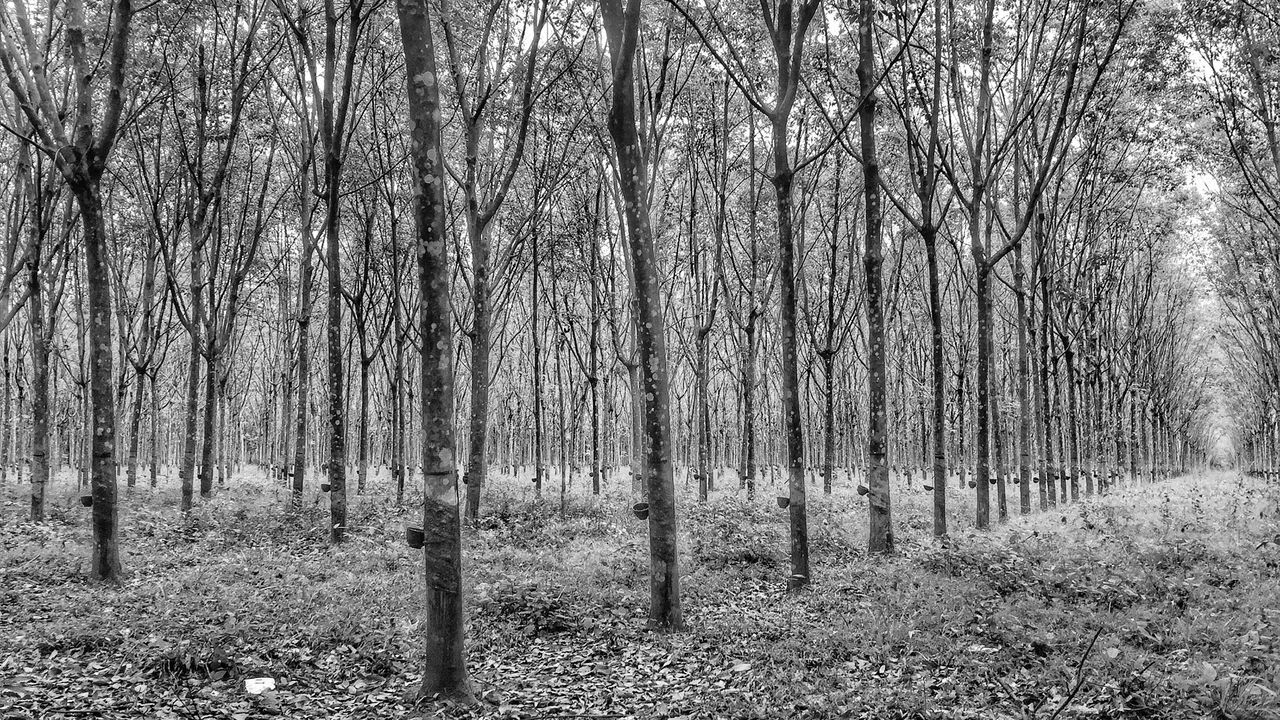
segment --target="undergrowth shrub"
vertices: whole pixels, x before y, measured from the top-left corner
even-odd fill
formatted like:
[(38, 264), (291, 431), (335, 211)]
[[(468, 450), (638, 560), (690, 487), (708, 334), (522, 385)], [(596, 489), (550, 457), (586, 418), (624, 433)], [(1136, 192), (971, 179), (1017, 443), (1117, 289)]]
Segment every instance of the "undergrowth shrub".
[(687, 525), (690, 529), (691, 546), (690, 550), (693, 560), (710, 568), (723, 568), (727, 566), (759, 566), (763, 568), (774, 568), (784, 561), (783, 550), (786, 546), (779, 516), (770, 517), (764, 508), (735, 498), (700, 504), (689, 510), (690, 519)]
[(491, 539), (525, 549), (543, 549), (561, 546), (580, 537), (600, 537), (616, 534), (618, 519), (617, 511), (595, 498), (567, 498), (562, 510), (557, 498), (531, 502), (506, 491), (493, 492), (482, 507), (482, 515), (474, 525)]
[(528, 636), (566, 631), (574, 626), (575, 611), (560, 592), (553, 591), (539, 584), (510, 579), (489, 583), (482, 583), (475, 586), (471, 600), (471, 606), (475, 613), (483, 615), (490, 619), (513, 624), (521, 629)]
[(6, 584), (11, 584), (16, 587), (19, 582), (29, 583), (41, 586), (58, 586), (72, 584), (83, 584), (88, 582), (86, 560), (81, 554), (73, 555), (68, 552), (68, 548), (61, 545), (55, 547), (50, 544), (33, 548), (17, 549), (0, 549), (0, 568), (5, 568), (4, 579)]

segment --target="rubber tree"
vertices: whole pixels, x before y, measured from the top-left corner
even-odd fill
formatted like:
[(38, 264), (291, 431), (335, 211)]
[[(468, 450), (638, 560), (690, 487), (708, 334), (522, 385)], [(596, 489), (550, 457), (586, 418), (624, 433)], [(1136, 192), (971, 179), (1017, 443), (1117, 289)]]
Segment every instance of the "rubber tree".
[(790, 530), (790, 571), (787, 584), (794, 591), (810, 582), (801, 390), (798, 358), (797, 279), (793, 197), (794, 175), (817, 157), (793, 163), (790, 130), (791, 115), (801, 88), (804, 63), (804, 43), (822, 0), (805, 0), (797, 4), (790, 0), (779, 0), (776, 4), (762, 3), (759, 7), (774, 59), (774, 95), (771, 101), (762, 96), (748, 79), (754, 76), (719, 17), (721, 9), (713, 6), (706, 15), (721, 37), (713, 40), (685, 8), (675, 5), (696, 30), (705, 45), (750, 105), (770, 122), (772, 167), (769, 179), (774, 188), (778, 255), (777, 280), (779, 292), (780, 385), (788, 484), (787, 504)]
[(673, 457), (670, 429), (670, 389), (661, 297), (660, 278), (649, 215), (648, 167), (637, 128), (634, 66), (641, 21), (641, 0), (599, 0), (609, 52), (612, 87), (608, 126), (614, 149), (633, 276), (634, 327), (643, 393), (643, 481), (647, 489), (650, 548), (650, 623), (660, 628), (674, 630), (684, 627), (679, 590)]
[[(90, 47), (84, 0), (69, 0), (60, 6), (50, 2), (50, 15), (60, 12), (64, 23), (58, 48), (53, 45), (55, 38), (38, 38), (24, 0), (14, 0), (6, 9), (13, 22), (3, 23), (0, 61), (13, 97), (33, 128), (37, 146), (53, 160), (77, 203), (85, 262), (89, 344), (88, 354), (92, 416), (90, 439), (90, 477), (92, 500), (91, 578), (117, 584), (123, 575), (118, 549), (116, 433), (111, 283), (106, 260), (108, 242), (101, 184), (121, 126), (129, 37), (133, 11), (132, 0), (116, 0), (101, 7), (105, 30), (102, 48)], [(64, 51), (69, 59), (68, 97), (63, 104), (55, 100), (53, 88), (62, 84), (49, 78), (46, 54)]]
[[(944, 357), (942, 292), (939, 272), (938, 235), (945, 218), (945, 206), (940, 204), (938, 187), (942, 163), (941, 133), (944, 54), (942, 0), (929, 0), (932, 7), (932, 42), (927, 47), (922, 43), (906, 43), (898, 70), (898, 81), (885, 83), (886, 97), (896, 111), (905, 133), (908, 166), (910, 170), (906, 175), (918, 203), (918, 212), (886, 188), (885, 192), (903, 217), (919, 234), (925, 249), (930, 329), (930, 378), (932, 412), (930, 432), (931, 482), (933, 498), (933, 532), (938, 538), (947, 534), (946, 496), (946, 387)], [(906, 9), (894, 12), (898, 32), (906, 38), (917, 25), (918, 16)], [(912, 101), (913, 88), (928, 89), (928, 101), (921, 92), (918, 100)]]
[(17, 180), (27, 206), (23, 229), (27, 237), (24, 259), (27, 267), (26, 309), (28, 314), (31, 366), (30, 405), (31, 419), (30, 442), (30, 520), (37, 522), (44, 519), (47, 484), (50, 478), (51, 372), (50, 362), (67, 274), (69, 221), (64, 221), (54, 243), (48, 242), (57, 224), (56, 215), (60, 205), (69, 217), (71, 206), (60, 197), (60, 189), (39, 156), (31, 153), (30, 144), (25, 142), (18, 145)]
[[(508, 195), (523, 158), (533, 109), (542, 31), (548, 15), (547, 2), (536, 2), (528, 10), (530, 17), (507, 17), (502, 13), (525, 12), (508, 4), (489, 0), (473, 57), (464, 58), (454, 16), (466, 16), (450, 9), (449, 2), (441, 2), (440, 24), (446, 42), (449, 71), (455, 86), (463, 129), (465, 164), (461, 174), (465, 219), (471, 259), (470, 295), (471, 325), (467, 333), (470, 343), (471, 376), (469, 398), (468, 451), (464, 481), (467, 486), (465, 515), (472, 520), (478, 517), (482, 488), (487, 479), (487, 452), (489, 425), (489, 388), (492, 381), (491, 360), (494, 309), (494, 287), (510, 282), (510, 263), (493, 257), (492, 226)], [(515, 106), (514, 138), (495, 151), (495, 128), (512, 124), (513, 119), (502, 113), (503, 78), (494, 68), (524, 63), (523, 72), (513, 73), (510, 103)], [(526, 57), (508, 57), (512, 44), (501, 27), (516, 26), (522, 33), (526, 23), (532, 24), (532, 36)]]
[(882, 282), (883, 253), (881, 232), (882, 220), (879, 169), (875, 132), (876, 86), (874, 55), (876, 9), (874, 0), (859, 0), (859, 44), (857, 73), (861, 98), (859, 109), (860, 147), (864, 189), (864, 234), (865, 240), (863, 261), (866, 280), (869, 409), (868, 446), (869, 552), (888, 553), (895, 548), (892, 528), (889, 468), (887, 464), (886, 342)]
[(442, 111), (428, 0), (396, 0), (404, 56), (408, 98), (410, 151), (413, 171), (417, 263), (420, 298), (418, 318), (421, 347), (421, 446), (425, 487), (423, 509), (425, 601), (423, 630), (426, 652), (420, 695), (469, 703), (475, 702), (465, 662), (462, 590), (460, 498), (455, 454), (453, 328), (450, 307), (450, 275), (441, 135)]

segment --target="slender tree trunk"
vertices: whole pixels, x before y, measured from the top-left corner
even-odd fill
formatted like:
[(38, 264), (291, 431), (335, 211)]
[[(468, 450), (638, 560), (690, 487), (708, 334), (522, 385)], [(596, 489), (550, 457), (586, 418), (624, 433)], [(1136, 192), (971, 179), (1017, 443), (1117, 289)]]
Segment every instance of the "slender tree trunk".
[(326, 213), (327, 323), (326, 328), (328, 379), (329, 455), (328, 472), (330, 511), (330, 526), (329, 539), (331, 543), (340, 543), (344, 540), (347, 523), (345, 407), (342, 332), (342, 286), (339, 249), (340, 205), (339, 184), (341, 163), (336, 146), (326, 152)]
[[(1102, 386), (1099, 367), (1095, 365), (1094, 371), (1091, 375), (1090, 382), (1090, 413), (1092, 418), (1093, 438), (1092, 452), (1093, 456), (1093, 477), (1087, 479), (1086, 495), (1105, 492), (1107, 468), (1104, 438), (1102, 407)], [(1100, 356), (1096, 337), (1092, 344), (1095, 359)]]
[(288, 487), (292, 484), (289, 475), (289, 467), (292, 451), (290, 428), (293, 423), (293, 388), (295, 369), (291, 352), (286, 362), (286, 369), (281, 372), (283, 389), (280, 407), (280, 413), (277, 423), (277, 433), (276, 452), (272, 460), (278, 464), (278, 476), (277, 480)]
[(144, 400), (146, 375), (143, 367), (135, 367), (136, 379), (135, 377), (134, 401), (130, 410), (127, 482), (127, 487), (132, 488), (136, 486), (140, 443), (142, 408)]
[(593, 496), (599, 496), (601, 489), (602, 472), (601, 467), (601, 449), (599, 403), (599, 396), (598, 361), (595, 351), (593, 349), (591, 363), (592, 367), (591, 371), (592, 375), (590, 382), (591, 410), (591, 442), (592, 446), (591, 459), (591, 469), (592, 491)]
[(704, 327), (699, 329), (697, 339), (696, 399), (697, 433), (697, 465), (698, 495), (699, 501), (706, 502), (711, 490), (713, 467), (711, 439), (711, 419), (709, 391), (710, 359), (710, 330)]
[(81, 216), (88, 296), (90, 388), (92, 404), (90, 479), (92, 496), (92, 577), (103, 582), (119, 583), (122, 571), (118, 548), (117, 489), (115, 447), (115, 407), (113, 387), (112, 305), (109, 272), (106, 265), (107, 241), (102, 205), (96, 180), (74, 189)]
[(188, 358), (184, 437), (182, 464), (180, 469), (181, 495), (180, 508), (185, 513), (192, 509), (197, 458), (196, 458), (199, 428), (198, 422), (201, 339), (203, 328), (201, 291), (203, 286), (203, 268), (198, 231), (193, 229), (190, 233), (192, 245), (190, 265), (190, 283), (189, 287), (190, 309), (189, 327), (190, 345)]
[(647, 486), (643, 479), (644, 461), (642, 447), (644, 443), (644, 426), (642, 419), (645, 414), (645, 408), (641, 384), (641, 371), (638, 363), (632, 363), (627, 365), (631, 407), (631, 421), (629, 427), (630, 452), (629, 461), (633, 494), (647, 501)]
[(1037, 393), (1040, 407), (1039, 414), (1043, 427), (1042, 479), (1041, 486), (1042, 495), (1041, 504), (1042, 510), (1057, 503), (1056, 496), (1054, 468), (1053, 419), (1050, 409), (1050, 386), (1049, 382), (1050, 368), (1049, 335), (1051, 331), (1049, 319), (1050, 307), (1050, 293), (1047, 280), (1041, 280), (1041, 323), (1039, 329), (1039, 352)]
[(218, 356), (214, 354), (207, 354), (205, 372), (205, 396), (200, 466), (200, 496), (205, 499), (212, 496), (216, 441), (215, 427), (217, 403), (217, 388), (216, 379), (218, 368)]
[(44, 325), (45, 311), (44, 294), (39, 270), (41, 253), (41, 241), (38, 228), (32, 228), (27, 260), (29, 297), (28, 306), (32, 370), (31, 407), (32, 418), (30, 459), (31, 485), (30, 518), (34, 522), (44, 520), (46, 489), (50, 476), (49, 467), (49, 426), (50, 410), (49, 375), (50, 337)]
[[(1055, 358), (1052, 369), (1053, 395), (1053, 424), (1059, 462), (1056, 471), (1060, 484), (1060, 490), (1057, 501), (1065, 505), (1068, 501), (1068, 487), (1069, 479), (1067, 475), (1068, 451), (1068, 446), (1065, 441), (1064, 426), (1065, 422), (1064, 397), (1059, 369)], [(1060, 357), (1054, 342), (1053, 352), (1054, 358)]]
[(661, 296), (660, 278), (649, 215), (646, 162), (637, 130), (633, 68), (639, 32), (640, 0), (628, 0), (625, 15), (620, 0), (600, 0), (612, 66), (612, 100), (607, 123), (615, 150), (634, 280), (635, 334), (645, 399), (643, 424), (645, 439), (644, 479), (648, 490), (650, 553), (650, 622), (661, 628), (676, 629), (684, 626), (680, 600), (674, 477), (672, 459), (669, 379)]
[(405, 480), (405, 467), (404, 434), (405, 420), (403, 406), (402, 387), (404, 363), (403, 354), (404, 341), (397, 332), (394, 374), (391, 383), (391, 396), (392, 416), (391, 437), (392, 447), (391, 472), (396, 494), (396, 506), (402, 505)]
[(756, 348), (756, 316), (753, 311), (745, 329), (745, 343), (742, 353), (742, 394), (743, 438), (743, 478), (745, 482), (748, 498), (752, 500), (755, 496), (758, 469), (755, 424)]
[(942, 304), (937, 255), (937, 227), (929, 222), (921, 230), (922, 239), (925, 245), (927, 266), (931, 339), (931, 375), (933, 406), (932, 427), (932, 450), (933, 532), (937, 538), (947, 535), (946, 496), (946, 480), (945, 395), (946, 391), (942, 318)]
[(156, 370), (152, 369), (149, 375), (151, 409), (150, 416), (150, 435), (149, 450), (150, 454), (149, 469), (149, 486), (153, 489), (157, 487), (160, 461), (159, 434), (159, 398), (157, 392)]
[(219, 380), (218, 395), (217, 442), (215, 461), (218, 474), (217, 482), (220, 489), (225, 487), (226, 482), (231, 475), (231, 468), (233, 452), (230, 439), (231, 431), (227, 421), (227, 406), (229, 401), (227, 388), (229, 377), (229, 370), (223, 372)]
[(441, 112), (428, 3), (424, 0), (396, 0), (408, 87), (412, 157), (416, 183), (414, 206), (418, 236), (418, 269), (420, 293), (422, 448), (425, 482), (423, 511), (425, 586), (425, 611), (424, 638), (427, 651), (420, 695), (475, 703), (466, 669), (462, 591), (461, 524), (455, 451), (452, 325), (450, 318), (450, 264), (447, 256), (446, 211), (440, 132)]
[(1142, 416), (1138, 412), (1138, 389), (1130, 386), (1129, 391), (1129, 482), (1136, 483), (1142, 478), (1142, 445), (1137, 441), (1142, 434)]
[(537, 219), (535, 215), (532, 242), (531, 324), (531, 335), (533, 352), (534, 434), (534, 483), (535, 497), (541, 499), (544, 480), (544, 432), (542, 347), (539, 320), (539, 256)]
[[(483, 486), (487, 479), (487, 456), (490, 371), (491, 326), (488, 279), (488, 241), (483, 232), (474, 229), (472, 243), (474, 273), (472, 292), (473, 325), (471, 339), (471, 357), (469, 443), (466, 473), (464, 479), (466, 486), (465, 517), (473, 521), (478, 518)], [(478, 251), (482, 256), (476, 257)]]
[(989, 479), (989, 484), (993, 481), (997, 491), (996, 503), (997, 507), (998, 519), (1003, 522), (1008, 519), (1008, 502), (1005, 463), (1004, 430), (1001, 422), (1002, 418), (999, 408), (999, 392), (991, 392), (991, 430), (995, 476)]
[(1019, 421), (1018, 433), (1019, 445), (1019, 504), (1020, 514), (1026, 515), (1032, 512), (1031, 488), (1032, 464), (1032, 418), (1028, 340), (1028, 317), (1022, 249), (1018, 247), (1014, 249), (1015, 268), (1014, 277), (1018, 350), (1018, 387)]
[(1066, 415), (1070, 461), (1070, 492), (1071, 500), (1075, 502), (1079, 500), (1079, 479), (1081, 472), (1080, 443), (1080, 419), (1078, 409), (1077, 384), (1078, 380), (1075, 363), (1074, 351), (1069, 347), (1063, 352), (1066, 366), (1067, 402), (1068, 409)]
[[(314, 245), (310, 237), (309, 218), (311, 213), (304, 207), (303, 216), (303, 249), (300, 266), (298, 314), (296, 320), (298, 326), (297, 373), (297, 407), (294, 436), (295, 441), (291, 500), (295, 508), (300, 507), (305, 480), (306, 456), (308, 441), (308, 421), (310, 394), (310, 351), (309, 344), (312, 284), (313, 280), (312, 257)], [(310, 193), (310, 187), (305, 178), (305, 167), (302, 194), (305, 198)], [(304, 203), (309, 207), (310, 199), (305, 199)]]
[(369, 455), (370, 434), (369, 428), (370, 384), (370, 363), (362, 356), (360, 364), (360, 390), (361, 396), (360, 417), (359, 454), (358, 463), (357, 494), (364, 494), (366, 487), (370, 462)]
[(876, 82), (874, 63), (874, 37), (876, 12), (874, 0), (859, 0), (859, 59), (857, 71), (862, 100), (859, 112), (865, 210), (865, 245), (863, 261), (866, 279), (869, 403), (868, 446), (869, 532), (868, 551), (874, 553), (892, 553), (895, 544), (891, 520), (890, 478), (887, 463), (887, 433), (886, 372), (887, 354), (882, 282), (883, 262), (881, 222), (880, 174), (875, 135)]
[(792, 196), (793, 173), (790, 167), (786, 119), (780, 113), (773, 126), (775, 175), (772, 180), (775, 188), (779, 246), (780, 327), (781, 341), (781, 387), (789, 499), (791, 573), (788, 580), (788, 588), (794, 590), (808, 584), (810, 580), (803, 432), (800, 401), (801, 391), (798, 368), (797, 316), (795, 254), (793, 235)]
[(830, 495), (833, 489), (836, 464), (835, 378), (834, 353), (829, 350), (821, 355), (824, 376), (823, 439), (823, 490), (825, 495)]
[(970, 226), (973, 244), (976, 284), (978, 340), (976, 371), (976, 470), (974, 479), (976, 484), (976, 527), (983, 529), (989, 527), (990, 513), (990, 455), (991, 451), (990, 418), (991, 310), (990, 270), (986, 260), (985, 248), (978, 236), (978, 218), (983, 208), (975, 206)]

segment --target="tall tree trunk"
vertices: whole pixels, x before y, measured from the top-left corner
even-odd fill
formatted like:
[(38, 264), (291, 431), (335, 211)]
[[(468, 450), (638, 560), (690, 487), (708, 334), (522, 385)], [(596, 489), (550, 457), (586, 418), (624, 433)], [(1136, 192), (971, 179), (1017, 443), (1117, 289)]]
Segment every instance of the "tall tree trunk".
[(830, 495), (833, 489), (835, 471), (837, 462), (836, 453), (835, 378), (834, 352), (828, 350), (821, 355), (824, 379), (823, 436), (823, 490), (825, 495)]
[(990, 426), (990, 392), (991, 299), (990, 274), (986, 259), (986, 253), (977, 234), (978, 216), (982, 210), (979, 206), (974, 211), (970, 226), (975, 264), (978, 339), (976, 371), (976, 465), (975, 470), (976, 496), (976, 526), (980, 529), (989, 527), (990, 511), (990, 457), (991, 449)]
[(27, 255), (28, 311), (32, 368), (31, 373), (31, 410), (32, 418), (30, 460), (31, 497), (30, 502), (30, 517), (33, 522), (44, 520), (46, 489), (50, 475), (49, 460), (50, 376), (50, 337), (44, 325), (45, 315), (44, 293), (40, 271), (42, 238), (40, 228), (31, 227)]
[(1056, 504), (1055, 476), (1054, 472), (1053, 419), (1050, 409), (1050, 367), (1049, 335), (1051, 331), (1049, 317), (1051, 310), (1049, 285), (1045, 273), (1041, 271), (1041, 303), (1041, 321), (1039, 329), (1039, 349), (1037, 394), (1039, 401), (1039, 415), (1043, 424), (1042, 467), (1041, 487), (1042, 493), (1041, 505), (1043, 509)]
[(11, 400), (13, 392), (12, 373), (9, 349), (9, 336), (6, 332), (3, 341), (3, 400), (0, 406), (0, 414), (4, 415), (0, 423), (0, 487), (7, 483), (12, 454), (11, 443), (13, 439), (13, 409)]
[(791, 572), (788, 579), (788, 589), (798, 589), (810, 582), (803, 431), (800, 403), (801, 392), (798, 368), (796, 279), (792, 208), (792, 189), (794, 176), (790, 167), (786, 117), (779, 113), (773, 124), (774, 175), (779, 247), (780, 326), (781, 344), (781, 400), (783, 412), (789, 500), (790, 554)]
[(370, 434), (369, 428), (370, 384), (370, 363), (362, 355), (360, 363), (360, 395), (361, 399), (360, 414), (360, 433), (358, 441), (358, 465), (357, 494), (364, 494), (366, 487), (370, 462), (369, 455)]
[(895, 548), (891, 520), (890, 478), (887, 463), (886, 342), (882, 284), (883, 262), (881, 223), (880, 175), (875, 134), (875, 98), (874, 37), (876, 12), (874, 0), (859, 0), (859, 59), (857, 73), (862, 101), (859, 110), (865, 213), (865, 246), (863, 262), (866, 279), (869, 404), (868, 446), (869, 552), (889, 553)]
[(157, 487), (160, 461), (159, 434), (159, 398), (157, 392), (157, 370), (153, 368), (149, 374), (150, 396), (151, 406), (150, 410), (149, 471), (149, 486), (153, 489)]
[(466, 491), (465, 516), (474, 522), (478, 517), (483, 486), (487, 479), (487, 458), (490, 370), (491, 326), (489, 302), (488, 269), (488, 238), (484, 232), (473, 230), (471, 243), (475, 270), (472, 285), (473, 325), (471, 339), (471, 362), (468, 457), (465, 477)]
[(937, 538), (947, 535), (946, 487), (945, 395), (946, 391), (942, 321), (942, 303), (937, 256), (937, 227), (930, 222), (922, 226), (921, 233), (926, 250), (931, 338), (931, 376), (933, 407), (932, 426), (932, 443), (933, 533)]
[(404, 340), (397, 330), (394, 375), (391, 381), (391, 408), (392, 412), (391, 433), (392, 450), (391, 455), (391, 475), (396, 494), (396, 505), (400, 506), (403, 502), (405, 475), (404, 430), (405, 422), (402, 393), (403, 370), (404, 366), (403, 353)]
[(697, 342), (697, 367), (695, 373), (697, 385), (696, 393), (697, 439), (697, 461), (698, 499), (703, 502), (707, 501), (711, 487), (711, 477), (714, 470), (712, 458), (711, 437), (711, 420), (709, 390), (710, 358), (710, 330), (704, 327), (698, 329)]
[(593, 496), (598, 496), (601, 490), (602, 472), (600, 415), (599, 411), (600, 375), (600, 343), (599, 338), (600, 310), (599, 275), (598, 268), (599, 252), (594, 246), (590, 249), (591, 289), (591, 326), (589, 342), (589, 377), (591, 397), (592, 489)]
[(742, 472), (749, 500), (755, 497), (756, 482), (759, 471), (757, 456), (755, 422), (756, 353), (756, 323), (758, 317), (752, 309), (745, 328), (745, 342), (742, 352), (742, 442), (743, 447)]
[(426, 658), (420, 694), (475, 703), (465, 663), (461, 554), (461, 524), (455, 451), (452, 325), (450, 313), (450, 266), (447, 255), (446, 212), (440, 131), (441, 111), (428, 2), (424, 0), (396, 0), (408, 87), (412, 156), (416, 185), (414, 207), (418, 239), (418, 269), (420, 293), (422, 452), (425, 481), (423, 510), (425, 589), (425, 631)]
[(1070, 492), (1071, 500), (1075, 502), (1079, 500), (1079, 479), (1081, 472), (1080, 441), (1080, 418), (1078, 410), (1077, 375), (1074, 352), (1069, 345), (1065, 350), (1064, 357), (1066, 366), (1067, 400), (1068, 409), (1066, 415), (1070, 461)]
[[(993, 482), (997, 490), (997, 516), (1000, 521), (1008, 520), (1008, 505), (1003, 434), (999, 406), (999, 392), (992, 391), (990, 401), (991, 432), (995, 472), (994, 477), (989, 479), (989, 485)], [(995, 355), (993, 350), (991, 354), (994, 362)], [(994, 371), (992, 375), (998, 374)]]
[(203, 327), (201, 291), (203, 287), (203, 274), (202, 253), (200, 248), (199, 231), (192, 229), (189, 234), (192, 244), (190, 264), (189, 292), (190, 306), (189, 328), (190, 344), (188, 359), (185, 415), (182, 463), (180, 470), (181, 494), (180, 508), (183, 513), (190, 511), (193, 504), (197, 446), (199, 435), (199, 391), (201, 348)]
[(227, 480), (231, 474), (232, 451), (230, 438), (231, 432), (227, 422), (227, 405), (229, 401), (227, 390), (230, 368), (222, 372), (218, 385), (218, 412), (216, 437), (217, 444), (214, 462), (218, 473), (217, 482), (219, 489), (224, 488)]
[(641, 370), (637, 361), (626, 365), (628, 373), (628, 383), (631, 405), (631, 415), (629, 427), (629, 468), (631, 475), (632, 490), (634, 496), (647, 500), (647, 486), (643, 480), (644, 461), (642, 448), (644, 444), (644, 425), (642, 419), (646, 413), (641, 384)]
[(118, 548), (117, 488), (115, 446), (115, 406), (113, 388), (112, 300), (109, 272), (106, 264), (107, 242), (103, 210), (97, 185), (95, 181), (74, 189), (81, 217), (86, 268), (86, 282), (88, 294), (90, 389), (92, 406), (90, 480), (93, 499), (92, 512), (92, 577), (105, 582), (119, 582), (122, 571)]
[(343, 542), (347, 526), (345, 408), (342, 333), (342, 283), (340, 269), (340, 249), (339, 240), (340, 206), (339, 183), (341, 164), (335, 138), (335, 146), (330, 148), (326, 155), (326, 213), (327, 321), (326, 328), (327, 350), (329, 441), (328, 475), (330, 508), (330, 543)]
[[(212, 496), (216, 443), (217, 378), (218, 368), (218, 354), (207, 352), (205, 372), (205, 396), (200, 467), (200, 494), (202, 498), (208, 498)], [(206, 347), (211, 346), (214, 340), (211, 336), (206, 343)], [(207, 336), (213, 334), (206, 329)]]
[(643, 383), (645, 452), (644, 479), (648, 490), (650, 553), (650, 622), (661, 628), (677, 629), (683, 626), (679, 584), (674, 476), (670, 430), (670, 390), (661, 297), (660, 276), (650, 223), (647, 182), (648, 172), (636, 125), (634, 63), (640, 24), (640, 0), (627, 0), (625, 11), (620, 0), (600, 0), (612, 67), (612, 100), (607, 123), (615, 150), (634, 280), (635, 336)]
[(1058, 495), (1058, 502), (1065, 505), (1068, 500), (1068, 479), (1066, 467), (1068, 462), (1068, 446), (1065, 441), (1064, 426), (1065, 422), (1064, 399), (1064, 394), (1059, 370), (1056, 359), (1060, 356), (1055, 342), (1052, 347), (1055, 359), (1052, 369), (1051, 377), (1053, 384), (1053, 425), (1059, 462), (1056, 471), (1060, 484), (1060, 491)]
[(1015, 247), (1014, 252), (1014, 292), (1015, 296), (1018, 351), (1018, 385), (1019, 421), (1018, 433), (1019, 449), (1019, 504), (1020, 514), (1026, 515), (1032, 512), (1031, 490), (1032, 462), (1032, 432), (1033, 412), (1031, 407), (1030, 378), (1028, 343), (1028, 319), (1022, 247)]
[(136, 486), (139, 454), (142, 411), (145, 393), (145, 384), (146, 378), (145, 367), (135, 367), (136, 378), (135, 376), (134, 400), (130, 410), (127, 482), (127, 487), (132, 488)]
[[(545, 434), (544, 430), (542, 342), (539, 320), (539, 283), (540, 277), (539, 235), (537, 227), (538, 218), (535, 214), (532, 236), (532, 277), (530, 302), (531, 306), (531, 335), (533, 354), (533, 374), (534, 436), (533, 440), (534, 488), (536, 498), (541, 499), (544, 479)], [(537, 185), (535, 182), (535, 209), (537, 205), (536, 199)]]
[[(1105, 434), (1103, 427), (1102, 400), (1103, 386), (1101, 380), (1101, 372), (1100, 365), (1096, 364), (1090, 378), (1090, 404), (1089, 411), (1092, 417), (1093, 441), (1091, 452), (1093, 456), (1093, 476), (1087, 479), (1086, 494), (1101, 493), (1105, 491), (1108, 468), (1106, 463)], [(1101, 357), (1096, 336), (1092, 344), (1095, 361)]]
[(297, 369), (297, 408), (295, 421), (292, 489), (291, 500), (295, 508), (300, 507), (304, 488), (308, 437), (308, 420), (310, 396), (310, 351), (309, 344), (312, 284), (313, 280), (312, 259), (314, 244), (310, 234), (309, 220), (310, 216), (310, 186), (305, 177), (307, 170), (305, 166), (301, 194), (304, 198), (303, 221), (303, 246), (299, 272), (299, 300), (296, 320), (298, 328)]

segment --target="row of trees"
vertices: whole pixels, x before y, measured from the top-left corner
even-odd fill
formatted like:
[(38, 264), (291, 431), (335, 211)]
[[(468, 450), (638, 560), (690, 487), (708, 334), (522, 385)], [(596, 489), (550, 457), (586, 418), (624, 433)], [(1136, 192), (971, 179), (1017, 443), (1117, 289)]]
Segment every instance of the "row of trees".
[[(32, 9), (14, 0), (0, 17), (0, 62), (6, 77), (3, 148), (17, 170), (5, 184), (0, 312), (5, 347), (0, 465), (29, 456), (32, 519), (42, 517), (51, 467), (79, 466), (93, 494), (94, 575), (116, 579), (116, 465), (130, 487), (176, 466), (184, 512), (249, 462), (289, 485), (293, 503), (317, 480), (328, 490), (332, 543), (345, 538), (349, 471), (363, 493), (376, 466), (386, 465), (398, 500), (418, 467), (426, 490), (429, 639), (436, 648), (424, 688), (465, 690), (460, 617), (460, 516), (478, 517), (495, 464), (531, 481), (539, 497), (557, 476), (561, 501), (577, 476), (596, 493), (627, 475), (649, 511), (654, 623), (679, 628), (676, 479), (688, 477), (701, 501), (717, 490), (755, 495), (762, 479), (784, 479), (791, 532), (790, 588), (810, 580), (805, 501), (810, 486), (865, 483), (873, 553), (893, 550), (891, 470), (933, 495), (935, 535), (947, 534), (949, 485), (974, 492), (977, 526), (1100, 491), (1120, 481), (1181, 471), (1215, 447), (1214, 374), (1193, 245), (1187, 159), (1231, 160), (1231, 209), (1221, 214), (1225, 301), (1237, 316), (1238, 375), (1263, 403), (1240, 416), (1240, 448), (1273, 459), (1280, 406), (1269, 300), (1277, 183), (1275, 19), (1262, 11), (1120, 0), (922, 0), (893, 4), (776, 0), (748, 8), (706, 2), (399, 0), (394, 9), (369, 1), (223, 0), (187, 5), (114, 1), (89, 18), (78, 0)], [(1226, 144), (1192, 147), (1171, 130), (1195, 119), (1207, 88)], [(1207, 74), (1188, 60), (1188, 45), (1206, 59)]]
[(1220, 186), (1205, 229), (1213, 236), (1212, 277), (1225, 314), (1221, 361), (1228, 369), (1227, 382), (1234, 403), (1222, 411), (1227, 421), (1218, 442), (1232, 449), (1242, 464), (1273, 477), (1280, 471), (1280, 367), (1280, 298), (1275, 289), (1280, 267), (1280, 145), (1277, 123), (1280, 118), (1280, 14), (1264, 6), (1221, 7), (1203, 2), (1192, 7), (1192, 43), (1207, 78), (1213, 153), (1224, 158), (1209, 181)]

